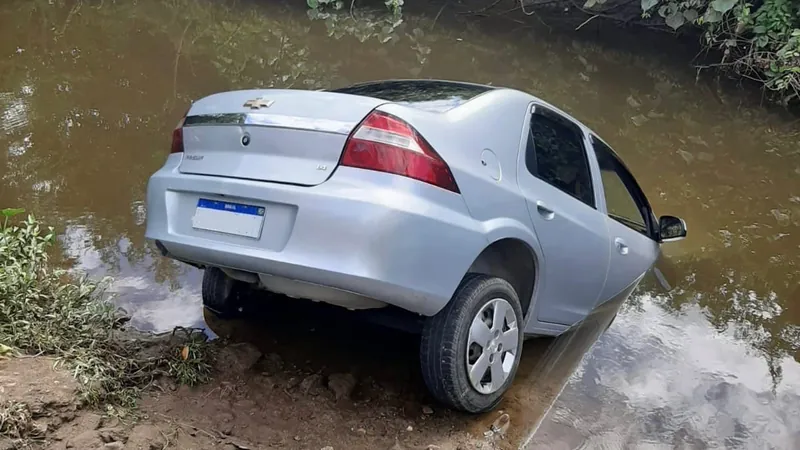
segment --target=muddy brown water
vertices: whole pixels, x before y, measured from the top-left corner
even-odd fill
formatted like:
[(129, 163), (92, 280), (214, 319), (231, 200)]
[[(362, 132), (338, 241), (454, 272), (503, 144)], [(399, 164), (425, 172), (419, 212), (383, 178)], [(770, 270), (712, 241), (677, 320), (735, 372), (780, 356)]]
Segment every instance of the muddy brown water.
[[(435, 21), (438, 6), (429, 13), (406, 12), (404, 23), (393, 29), (378, 19), (355, 21), (346, 16), (314, 20), (301, 8), (268, 3), (228, 5), (202, 0), (79, 1), (5, 0), (0, 9), (0, 206), (22, 206), (58, 228), (68, 262), (92, 275), (115, 277), (110, 290), (138, 328), (162, 332), (176, 325), (206, 326), (199, 303), (200, 272), (161, 258), (144, 240), (146, 178), (161, 165), (168, 151), (169, 133), (191, 100), (220, 90), (248, 87), (326, 88), (370, 79), (421, 77), (457, 79), (515, 87), (537, 94), (589, 124), (618, 150), (641, 182), (657, 211), (685, 217), (691, 238), (665, 247), (664, 269), (675, 288), (666, 294), (650, 279), (624, 304), (609, 331), (602, 333), (619, 305), (602, 307), (580, 328), (560, 338), (529, 340), (517, 382), (502, 408), (511, 414), (512, 425), (506, 443), (536, 448), (800, 448), (800, 126), (783, 112), (762, 107), (758, 94), (699, 81), (685, 63), (685, 56), (663, 51), (666, 42), (641, 48), (634, 38), (605, 42), (602, 34), (557, 33), (507, 20), (481, 23), (455, 18), (448, 9)], [(361, 372), (375, 369), (411, 395), (423, 395), (414, 374), (415, 350), (413, 337), (386, 332), (390, 355), (371, 344), (359, 349), (357, 334), (313, 333), (301, 314), (287, 316), (296, 326), (243, 325), (267, 346), (278, 345), (311, 364), (331, 364)], [(463, 419), (466, 429), (483, 434), (495, 416)], [(381, 340), (381, 332), (370, 331), (369, 340)]]

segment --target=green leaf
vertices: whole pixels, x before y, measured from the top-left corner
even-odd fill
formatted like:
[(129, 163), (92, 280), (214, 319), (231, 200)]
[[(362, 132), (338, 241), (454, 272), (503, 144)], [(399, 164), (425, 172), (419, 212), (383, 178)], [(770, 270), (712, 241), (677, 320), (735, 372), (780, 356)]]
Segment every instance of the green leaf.
[(319, 1), (317, 0), (307, 0), (307, 4), (310, 8), (315, 9), (317, 9), (319, 5)]
[(693, 9), (689, 9), (684, 11), (683, 12), (684, 18), (685, 18), (687, 22), (692, 22), (696, 21), (698, 17), (698, 13), (697, 10)]
[(722, 21), (722, 13), (712, 8), (708, 8), (704, 16), (704, 22), (711, 23), (716, 23)]
[(641, 7), (644, 12), (646, 12), (655, 6), (658, 2), (658, 0), (641, 0)]
[(711, 3), (711, 7), (715, 10), (721, 13), (724, 13), (732, 9), (736, 4), (738, 0), (715, 0)]
[(765, 26), (761, 25), (760, 25), (753, 28), (753, 32), (756, 34), (764, 34), (767, 30)]
[(583, 6), (584, 9), (590, 9), (597, 4), (597, 0), (586, 0), (585, 4)]
[(21, 208), (5, 208), (7, 209), (0, 210), (0, 215), (1, 215), (6, 218), (10, 218), (19, 214), (24, 213), (25, 210)]
[(676, 12), (668, 16), (665, 21), (668, 26), (674, 30), (676, 30), (685, 23), (685, 19), (682, 13)]

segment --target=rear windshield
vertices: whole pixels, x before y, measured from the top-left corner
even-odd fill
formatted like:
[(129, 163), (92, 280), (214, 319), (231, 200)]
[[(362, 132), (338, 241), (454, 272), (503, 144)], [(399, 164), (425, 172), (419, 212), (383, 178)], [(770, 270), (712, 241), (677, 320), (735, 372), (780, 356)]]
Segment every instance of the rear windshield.
[(445, 81), (427, 80), (394, 80), (390, 81), (371, 82), (332, 90), (334, 92), (375, 98), (405, 105), (432, 112), (444, 112), (456, 107), (493, 88), (489, 86)]

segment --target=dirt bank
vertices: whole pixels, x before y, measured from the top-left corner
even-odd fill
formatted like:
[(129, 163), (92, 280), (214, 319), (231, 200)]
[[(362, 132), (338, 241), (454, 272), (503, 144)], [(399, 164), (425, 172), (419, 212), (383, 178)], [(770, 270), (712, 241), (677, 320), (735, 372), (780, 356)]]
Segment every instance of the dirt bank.
[[(83, 409), (74, 396), (78, 386), (71, 373), (55, 368), (52, 358), (28, 357), (0, 361), (0, 405), (4, 405), (0, 419), (0, 450), (22, 448), (69, 449), (222, 449), (226, 450), (274, 448), (303, 449), (460, 449), (509, 447), (500, 434), (462, 431), (463, 417), (432, 405), (407, 400), (368, 376), (362, 378), (350, 373), (329, 373), (298, 368), (276, 353), (264, 355), (251, 344), (239, 343), (221, 347), (216, 362), (214, 382), (192, 389), (159, 380), (152, 385), (131, 415), (120, 417), (112, 411)], [(29, 441), (14, 441), (17, 434), (28, 435)], [(22, 414), (14, 417), (9, 413), (11, 405)]]

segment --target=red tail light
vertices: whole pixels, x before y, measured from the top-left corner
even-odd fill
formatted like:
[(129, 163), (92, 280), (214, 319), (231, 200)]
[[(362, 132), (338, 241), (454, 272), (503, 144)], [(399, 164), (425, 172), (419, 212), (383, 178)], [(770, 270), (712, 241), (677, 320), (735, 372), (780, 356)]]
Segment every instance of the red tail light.
[(348, 139), (340, 165), (384, 172), (403, 176), (425, 182), (459, 194), (458, 187), (448, 166), (421, 135), (407, 123), (396, 117), (386, 113), (374, 111), (365, 119)]
[(172, 135), (171, 153), (184, 153), (183, 136), (183, 130), (182, 130), (185, 119), (184, 116), (179, 122), (176, 128), (173, 130)]

